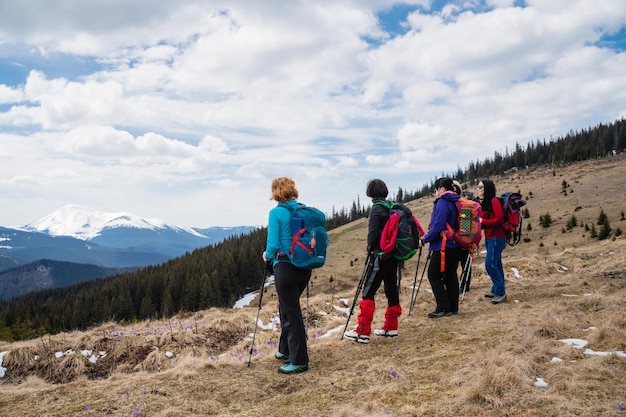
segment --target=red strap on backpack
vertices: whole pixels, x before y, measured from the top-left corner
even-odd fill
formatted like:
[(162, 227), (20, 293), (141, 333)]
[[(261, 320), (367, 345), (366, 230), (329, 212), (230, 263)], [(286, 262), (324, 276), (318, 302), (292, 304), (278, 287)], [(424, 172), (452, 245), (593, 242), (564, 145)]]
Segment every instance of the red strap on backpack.
[(311, 248), (308, 247), (298, 240), (303, 233), (305, 233), (306, 229), (307, 228), (303, 228), (293, 235), (291, 247), (289, 253), (293, 254), (295, 246), (296, 245), (300, 246), (302, 249), (311, 254), (315, 253), (310, 249), (315, 247), (315, 241), (313, 237), (311, 240)]

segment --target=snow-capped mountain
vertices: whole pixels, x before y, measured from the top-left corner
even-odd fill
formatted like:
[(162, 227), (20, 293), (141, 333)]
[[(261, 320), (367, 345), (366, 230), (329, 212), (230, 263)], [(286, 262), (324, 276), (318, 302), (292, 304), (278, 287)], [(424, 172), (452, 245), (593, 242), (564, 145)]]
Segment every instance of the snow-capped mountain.
[(126, 212), (102, 212), (75, 205), (66, 205), (37, 221), (18, 228), (25, 231), (35, 231), (45, 233), (54, 236), (68, 236), (83, 240), (91, 240), (101, 235), (104, 230), (120, 228), (143, 229), (155, 231), (168, 229), (185, 232), (201, 238), (208, 238), (193, 229), (166, 225), (160, 219), (146, 219)]
[(250, 233), (257, 226), (217, 227), (199, 229), (169, 225), (160, 220), (143, 218), (133, 214), (121, 212), (102, 212), (74, 205), (69, 205), (61, 208), (35, 222), (23, 226), (11, 228), (0, 227), (0, 271), (9, 268), (40, 259), (46, 259), (69, 262), (84, 263), (107, 267), (139, 267), (158, 264), (192, 251), (198, 248), (219, 243), (230, 236)]

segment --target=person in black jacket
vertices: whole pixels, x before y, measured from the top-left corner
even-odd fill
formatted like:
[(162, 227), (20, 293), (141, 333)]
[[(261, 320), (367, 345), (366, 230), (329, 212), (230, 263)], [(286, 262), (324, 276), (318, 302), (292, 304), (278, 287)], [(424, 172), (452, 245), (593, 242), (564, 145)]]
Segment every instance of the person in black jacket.
[(379, 179), (373, 179), (367, 184), (366, 195), (371, 198), (373, 203), (369, 216), (367, 243), (367, 250), (370, 255), (369, 259), (371, 260), (366, 272), (368, 275), (364, 286), (362, 300), (359, 305), (360, 311), (356, 328), (344, 333), (345, 337), (360, 343), (369, 343), (375, 307), (374, 297), (381, 284), (384, 283), (384, 289), (388, 304), (385, 314), (385, 320), (382, 328), (374, 331), (376, 335), (387, 337), (398, 337), (398, 319), (402, 312), (399, 300), (399, 292), (397, 280), (398, 261), (392, 256), (381, 256), (380, 241), (382, 231), (389, 217), (389, 209), (383, 205), (377, 203), (385, 200), (388, 194), (388, 189), (385, 183)]

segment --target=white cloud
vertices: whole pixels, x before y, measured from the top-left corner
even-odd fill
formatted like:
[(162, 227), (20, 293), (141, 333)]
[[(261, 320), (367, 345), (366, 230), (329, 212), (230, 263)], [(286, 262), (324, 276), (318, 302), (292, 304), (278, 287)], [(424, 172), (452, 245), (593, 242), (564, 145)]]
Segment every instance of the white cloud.
[[(80, 4), (59, 0), (51, 10), (40, 0), (6, 3), (0, 18), (0, 201), (3, 205), (0, 226), (29, 223), (70, 202), (105, 211), (124, 211), (190, 226), (261, 224), (266, 221), (270, 180), (286, 174), (295, 178), (302, 197), (327, 210), (349, 206), (373, 176), (388, 180), (389, 189), (415, 190), (433, 177), (508, 148), (626, 116), (626, 52), (595, 46), (602, 36), (618, 33), (626, 19), (626, 3), (610, 1), (528, 0), (525, 7), (515, 7), (512, 0), (449, 2), (441, 11), (426, 0), (410, 1), (417, 9), (399, 22), (378, 21), (377, 13), (391, 9), (393, 0), (291, 2), (239, 0), (205, 2), (194, 0), (155, 3), (144, 0)], [(398, 34), (384, 31), (389, 23), (401, 29)]]
[(22, 101), (22, 94), (20, 90), (15, 88), (12, 88), (8, 86), (0, 84), (0, 104), (9, 103), (14, 103)]

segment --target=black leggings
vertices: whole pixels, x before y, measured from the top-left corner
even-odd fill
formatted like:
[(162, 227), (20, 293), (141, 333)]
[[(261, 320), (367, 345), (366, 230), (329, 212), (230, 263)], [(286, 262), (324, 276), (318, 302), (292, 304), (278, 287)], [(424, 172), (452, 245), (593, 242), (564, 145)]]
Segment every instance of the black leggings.
[[(384, 290), (389, 306), (394, 306), (399, 304), (399, 299), (397, 277), (398, 262), (394, 258), (388, 259), (379, 261), (379, 271), (372, 277), (368, 277), (363, 293), (363, 299), (367, 299), (374, 300), (375, 295), (381, 284), (384, 282)], [(368, 268), (368, 272), (369, 274), (372, 268)]]
[(459, 286), (457, 270), (462, 252), (461, 248), (445, 248), (445, 271), (440, 273), (441, 251), (432, 251), (430, 262), (428, 269), (428, 277), (437, 305), (436, 312), (458, 312), (459, 306)]
[(308, 365), (309, 357), (308, 359), (306, 328), (303, 320), (300, 302), (300, 296), (306, 288), (311, 276), (311, 271), (298, 269), (288, 262), (279, 262), (274, 266), (275, 283), (278, 296), (279, 306), (279, 313), (281, 325), (281, 333), (279, 343), (279, 351), (284, 354), (290, 356), (292, 365)]

